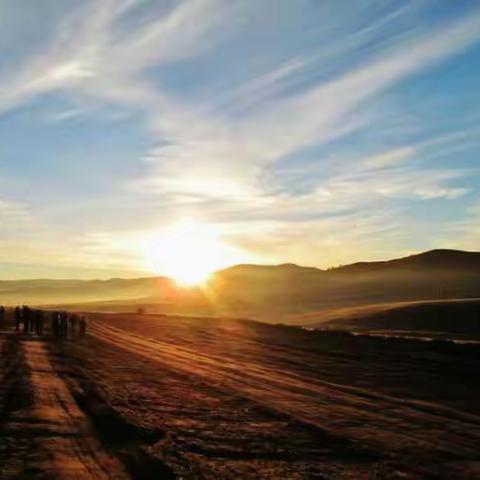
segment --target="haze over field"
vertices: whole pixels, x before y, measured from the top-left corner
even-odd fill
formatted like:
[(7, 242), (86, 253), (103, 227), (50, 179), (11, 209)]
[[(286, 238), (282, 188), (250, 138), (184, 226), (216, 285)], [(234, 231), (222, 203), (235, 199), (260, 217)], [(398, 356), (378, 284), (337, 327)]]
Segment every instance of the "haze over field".
[(174, 280), (163, 277), (132, 279), (113, 279), (105, 281), (41, 280), (0, 282), (0, 302), (13, 305), (23, 302), (42, 305), (63, 305), (68, 308), (95, 311), (135, 311), (140, 308), (151, 313), (241, 316), (269, 321), (305, 325), (321, 324), (331, 314), (349, 307), (397, 302), (475, 298), (480, 297), (480, 253), (449, 250), (436, 250), (399, 259), (383, 262), (359, 263), (327, 270), (290, 264), (273, 266), (251, 265), (239, 265), (216, 272), (206, 283), (196, 287), (180, 287)]

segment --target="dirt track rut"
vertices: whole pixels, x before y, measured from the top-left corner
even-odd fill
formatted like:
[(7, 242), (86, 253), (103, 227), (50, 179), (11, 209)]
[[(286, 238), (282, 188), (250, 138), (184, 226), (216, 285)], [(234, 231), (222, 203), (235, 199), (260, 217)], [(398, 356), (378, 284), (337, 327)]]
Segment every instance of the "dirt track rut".
[[(10, 411), (4, 413), (5, 417), (1, 426), (1, 436), (0, 441), (3, 445), (0, 456), (0, 475), (1, 479), (20, 478), (117, 479), (127, 478), (118, 462), (103, 449), (97, 440), (87, 418), (77, 405), (66, 384), (58, 375), (50, 361), (46, 348), (45, 342), (38, 339), (19, 337), (13, 338), (14, 333), (5, 336), (6, 341), (17, 342), (16, 354), (21, 358), (22, 372), (11, 371), (6, 373), (13, 377), (23, 375), (23, 384), (28, 386), (21, 391), (17, 388), (2, 390), (3, 396), (14, 397), (2, 399), (11, 405)], [(18, 407), (14, 404), (19, 395), (25, 397)]]
[(409, 401), (328, 382), (315, 378), (289, 374), (283, 369), (268, 368), (245, 358), (241, 364), (229, 362), (228, 357), (217, 358), (213, 355), (203, 355), (184, 346), (142, 337), (98, 321), (91, 321), (91, 333), (97, 338), (149, 359), (203, 378), (211, 384), (238, 391), (244, 395), (277, 409), (307, 423), (379, 446), (388, 445), (402, 451), (414, 451), (419, 448), (448, 454), (453, 450), (460, 455), (476, 456), (476, 447), (480, 441), (480, 417), (459, 412), (431, 403)]

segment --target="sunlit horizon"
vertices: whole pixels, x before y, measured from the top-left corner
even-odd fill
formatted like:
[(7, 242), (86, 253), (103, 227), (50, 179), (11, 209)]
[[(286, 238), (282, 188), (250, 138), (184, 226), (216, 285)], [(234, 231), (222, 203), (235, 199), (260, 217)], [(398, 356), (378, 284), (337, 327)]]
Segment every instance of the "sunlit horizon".
[(146, 240), (143, 249), (146, 267), (154, 273), (171, 278), (180, 286), (195, 286), (204, 284), (215, 271), (246, 261), (252, 258), (243, 252), (230, 246), (223, 242), (219, 233), (213, 226), (201, 223), (191, 219), (187, 219), (176, 223), (161, 233), (155, 234), (150, 238)]

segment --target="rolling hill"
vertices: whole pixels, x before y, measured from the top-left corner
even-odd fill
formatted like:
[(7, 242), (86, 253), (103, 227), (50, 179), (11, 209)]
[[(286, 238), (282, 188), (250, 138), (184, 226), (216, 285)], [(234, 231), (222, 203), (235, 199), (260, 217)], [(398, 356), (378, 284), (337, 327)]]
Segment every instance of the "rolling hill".
[(366, 262), (360, 262), (340, 267), (333, 270), (337, 273), (360, 273), (401, 271), (431, 271), (468, 272), (480, 270), (480, 252), (471, 252), (447, 249), (437, 249), (422, 253), (388, 261)]
[[(422, 332), (425, 336), (444, 337), (461, 339), (465, 337), (480, 340), (480, 299), (456, 299), (454, 300), (445, 300), (406, 302), (352, 307), (338, 310), (326, 315), (320, 315), (321, 321), (316, 325), (322, 329), (357, 331), (361, 332), (405, 335)], [(317, 318), (317, 314), (311, 313), (304, 316), (303, 321), (310, 324), (312, 318)]]
[(326, 270), (322, 270), (288, 265), (259, 267), (246, 265), (233, 267), (217, 273), (213, 281), (215, 291), (220, 292), (224, 303), (240, 307), (248, 305), (249, 308), (258, 310), (268, 306), (268, 312), (262, 312), (262, 318), (278, 318), (280, 314), (284, 323), (298, 323), (303, 321), (301, 314), (316, 311), (318, 315), (316, 321), (324, 314), (342, 308), (394, 302), (448, 299), (471, 298), (480, 297), (480, 253), (451, 250), (433, 250), (428, 252), (388, 261), (376, 262), (363, 262)]
[(428, 252), (388, 261), (372, 262), (363, 262), (326, 270), (289, 264), (271, 266), (257, 265), (238, 265), (216, 272), (204, 288), (187, 289), (177, 287), (170, 279), (163, 277), (132, 279), (113, 279), (105, 281), (49, 280), (0, 281), (0, 302), (7, 305), (28, 303), (40, 305), (57, 304), (76, 304), (78, 308), (101, 311), (130, 311), (145, 307), (149, 312), (212, 315), (222, 315), (257, 318), (265, 321), (298, 324), (319, 324), (333, 312), (347, 308), (386, 303), (469, 298), (480, 298), (480, 253), (454, 250), (433, 250)]

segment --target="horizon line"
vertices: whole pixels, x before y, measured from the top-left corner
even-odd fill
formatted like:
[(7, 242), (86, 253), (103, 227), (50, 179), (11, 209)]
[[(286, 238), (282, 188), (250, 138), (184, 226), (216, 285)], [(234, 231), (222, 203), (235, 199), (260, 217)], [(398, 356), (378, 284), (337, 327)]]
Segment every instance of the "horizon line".
[[(291, 266), (308, 269), (314, 269), (320, 272), (325, 272), (359, 264), (369, 264), (380, 263), (403, 259), (419, 255), (440, 251), (444, 251), (466, 253), (480, 253), (480, 251), (476, 251), (450, 248), (435, 248), (418, 252), (399, 257), (391, 258), (384, 260), (359, 260), (355, 262), (322, 268), (312, 265), (303, 265), (292, 262), (273, 263), (242, 263), (236, 264), (214, 271), (209, 275), (214, 275), (219, 272), (221, 272), (238, 267), (273, 267)], [(7, 282), (49, 281), (68, 282), (107, 282), (117, 280), (126, 281), (133, 280), (165, 279), (176, 283), (174, 278), (166, 275), (158, 274), (127, 277), (114, 276), (106, 278), (94, 278), (90, 277), (74, 278), (42, 277), (34, 277), (10, 279), (0, 279), (0, 283)]]

